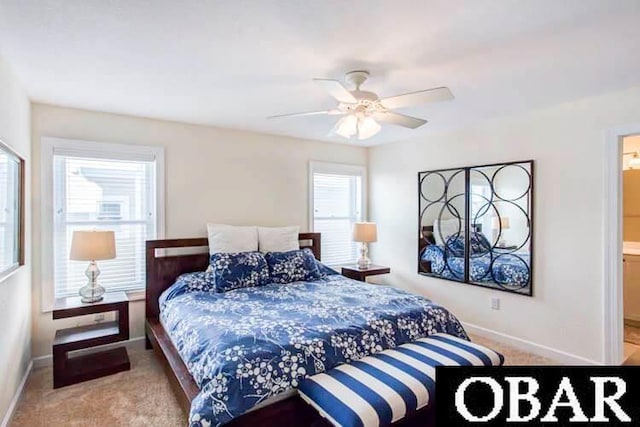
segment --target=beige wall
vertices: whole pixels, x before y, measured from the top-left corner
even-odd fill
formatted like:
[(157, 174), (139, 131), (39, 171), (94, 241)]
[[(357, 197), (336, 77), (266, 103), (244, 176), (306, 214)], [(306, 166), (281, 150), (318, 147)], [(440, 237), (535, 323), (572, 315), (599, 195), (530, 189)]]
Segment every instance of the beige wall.
[(13, 75), (7, 63), (0, 58), (0, 138), (26, 159), (27, 184), (26, 193), (27, 197), (26, 220), (26, 265), (20, 268), (16, 273), (0, 283), (0, 425), (3, 420), (22, 378), (25, 373), (31, 358), (31, 264), (30, 203), (28, 198), (30, 187), (29, 171), (31, 167), (30, 158), (30, 107), (28, 99)]
[[(379, 224), (379, 241), (371, 246), (375, 263), (391, 265), (393, 274), (384, 280), (428, 297), (444, 305), (466, 322), (593, 361), (603, 361), (603, 222), (604, 128), (640, 122), (640, 87), (625, 91), (582, 100), (531, 113), (488, 121), (468, 128), (409, 141), (372, 148), (369, 153), (370, 217)], [(417, 275), (417, 171), (527, 159), (535, 159), (535, 254), (533, 298), (526, 297)], [(490, 310), (490, 297), (501, 297), (501, 311)]]
[[(32, 108), (32, 126), (34, 230), (35, 243), (40, 240), (40, 137), (47, 136), (106, 142), (165, 146), (166, 177), (166, 238), (205, 236), (205, 222), (214, 221), (235, 224), (251, 224), (274, 225), (299, 224), (303, 230), (308, 229), (308, 162), (315, 160), (365, 165), (367, 161), (366, 149), (354, 146), (316, 142), (298, 139), (184, 124), (34, 104)], [(43, 254), (36, 243), (33, 255), (35, 264), (33, 301), (34, 313), (33, 350), (34, 356), (50, 354), (54, 329), (65, 323), (51, 321), (51, 313), (42, 313), (40, 265)], [(140, 301), (131, 304), (132, 337), (143, 336), (144, 303)]]

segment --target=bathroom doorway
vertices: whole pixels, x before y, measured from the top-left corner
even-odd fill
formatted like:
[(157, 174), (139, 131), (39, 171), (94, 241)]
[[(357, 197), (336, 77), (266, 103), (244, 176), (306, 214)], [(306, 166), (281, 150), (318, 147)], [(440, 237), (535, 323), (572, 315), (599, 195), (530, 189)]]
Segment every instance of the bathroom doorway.
[(622, 200), (623, 258), (623, 272), (622, 276), (623, 288), (624, 336), (624, 361), (631, 361), (640, 360), (640, 134), (623, 137), (622, 144), (622, 191), (623, 195)]

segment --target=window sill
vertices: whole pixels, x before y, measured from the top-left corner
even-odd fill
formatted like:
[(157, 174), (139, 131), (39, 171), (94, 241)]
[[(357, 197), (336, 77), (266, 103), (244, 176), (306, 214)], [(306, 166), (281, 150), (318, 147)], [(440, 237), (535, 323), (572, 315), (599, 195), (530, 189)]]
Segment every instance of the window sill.
[(1, 283), (5, 281), (17, 273), (24, 265), (25, 264), (18, 264), (0, 273), (0, 283)]
[(138, 290), (133, 290), (125, 291), (126, 294), (130, 302), (131, 301), (136, 301), (145, 300), (146, 298), (146, 290), (144, 289), (140, 289)]

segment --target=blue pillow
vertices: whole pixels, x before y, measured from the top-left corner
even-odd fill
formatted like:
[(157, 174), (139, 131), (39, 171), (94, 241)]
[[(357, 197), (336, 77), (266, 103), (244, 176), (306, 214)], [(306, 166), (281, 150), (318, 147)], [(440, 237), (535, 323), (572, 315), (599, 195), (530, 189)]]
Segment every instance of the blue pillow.
[(224, 292), (240, 288), (245, 288), (263, 286), (270, 282), (269, 272), (269, 268), (263, 254), (259, 252), (241, 252), (239, 253), (216, 253), (211, 255), (210, 260), (210, 264), (212, 268), (213, 281), (217, 292)]
[(284, 284), (299, 281), (317, 280), (322, 276), (315, 258), (310, 249), (306, 248), (301, 250), (294, 250), (286, 252), (270, 252), (265, 255), (267, 261), (272, 283), (277, 283)]
[[(474, 232), (470, 235), (470, 252), (472, 255), (479, 254), (486, 254), (491, 248), (491, 244), (482, 233)], [(464, 235), (460, 234), (452, 235), (447, 238), (445, 246), (445, 250), (453, 255), (453, 256), (460, 257), (464, 256), (465, 246), (465, 242)]]
[(492, 246), (488, 239), (486, 238), (484, 234), (477, 232), (473, 232), (470, 238), (471, 252), (473, 254), (484, 254), (490, 251)]

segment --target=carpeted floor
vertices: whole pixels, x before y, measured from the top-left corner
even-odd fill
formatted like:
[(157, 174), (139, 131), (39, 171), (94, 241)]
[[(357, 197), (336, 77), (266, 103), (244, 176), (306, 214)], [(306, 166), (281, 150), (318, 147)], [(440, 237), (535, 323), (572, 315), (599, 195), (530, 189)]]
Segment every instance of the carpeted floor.
[(187, 425), (187, 420), (180, 408), (162, 368), (155, 358), (154, 353), (141, 348), (129, 352), (131, 367), (129, 371), (57, 389), (52, 389), (52, 367), (35, 369), (28, 379), (21, 399), (9, 427), (83, 427), (87, 426), (104, 427), (137, 426), (171, 427)]
[[(152, 352), (141, 349), (129, 351), (132, 367), (130, 371), (54, 390), (52, 388), (52, 371), (50, 367), (35, 369), (27, 380), (26, 386), (11, 423), (10, 427), (47, 427), (51, 426), (78, 427), (82, 426), (105, 427), (138, 426), (171, 427), (185, 426), (187, 422), (177, 403), (163, 370)], [(504, 354), (508, 365), (553, 365), (553, 361), (498, 343), (479, 337), (471, 337), (474, 341), (492, 348)]]

